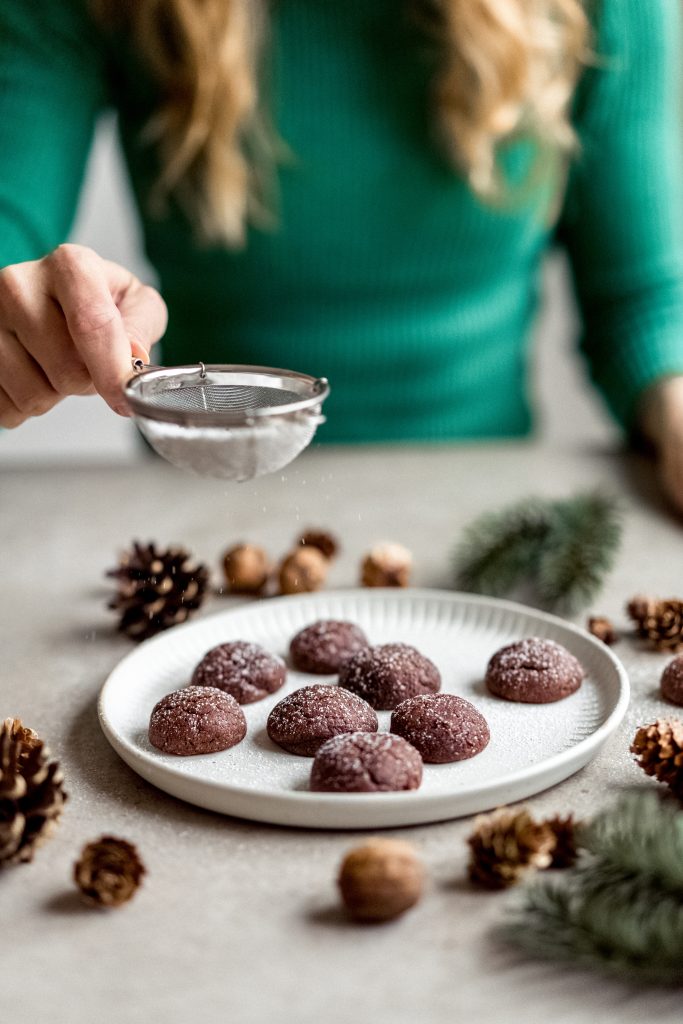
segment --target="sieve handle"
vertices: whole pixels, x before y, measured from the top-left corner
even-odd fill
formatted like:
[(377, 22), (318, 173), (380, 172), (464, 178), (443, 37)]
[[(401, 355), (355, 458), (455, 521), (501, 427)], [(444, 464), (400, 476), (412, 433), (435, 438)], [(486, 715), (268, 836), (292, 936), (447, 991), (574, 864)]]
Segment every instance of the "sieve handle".
[[(138, 374), (145, 371), (152, 370), (158, 370), (165, 369), (165, 367), (154, 364), (146, 364), (141, 358), (135, 358), (131, 360), (134, 373)], [(206, 377), (206, 371), (205, 364), (200, 361), (197, 365), (200, 371), (200, 377), (202, 378)]]

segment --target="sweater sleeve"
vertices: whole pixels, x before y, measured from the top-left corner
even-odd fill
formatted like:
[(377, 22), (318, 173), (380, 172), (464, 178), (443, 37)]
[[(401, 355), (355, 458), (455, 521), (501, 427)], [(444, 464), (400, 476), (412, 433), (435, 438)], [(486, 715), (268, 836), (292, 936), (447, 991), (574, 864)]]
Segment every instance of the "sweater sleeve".
[(600, 0), (596, 65), (586, 73), (578, 93), (576, 122), (582, 147), (571, 172), (559, 234), (568, 251), (583, 321), (582, 348), (592, 377), (617, 419), (627, 429), (633, 428), (639, 395), (660, 376), (683, 373), (683, 116), (681, 112), (682, 10), (680, 0)]
[(2, 0), (0, 7), (0, 267), (41, 256), (66, 238), (72, 222), (98, 111), (104, 106), (106, 97), (105, 76), (94, 29), (85, 13), (84, 0)]

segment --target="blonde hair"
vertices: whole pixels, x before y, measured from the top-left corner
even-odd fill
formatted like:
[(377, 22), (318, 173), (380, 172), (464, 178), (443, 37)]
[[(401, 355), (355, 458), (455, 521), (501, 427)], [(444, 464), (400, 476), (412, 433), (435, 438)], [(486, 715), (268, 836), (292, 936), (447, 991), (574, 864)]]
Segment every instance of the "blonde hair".
[[(186, 208), (204, 239), (238, 245), (244, 240), (246, 220), (263, 218), (268, 208), (268, 185), (277, 157), (277, 137), (267, 118), (267, 104), (261, 94), (261, 58), (267, 31), (267, 0), (91, 0), (97, 17), (107, 26), (118, 22), (130, 32), (140, 55), (161, 84), (161, 102), (146, 132), (158, 147), (161, 169), (155, 192), (157, 202), (172, 195)], [(462, 172), (473, 189), (482, 196), (495, 196), (502, 188), (496, 158), (500, 143), (525, 133), (557, 152), (568, 152), (576, 144), (570, 118), (571, 97), (588, 53), (589, 23), (581, 0), (413, 0), (412, 6), (439, 59), (433, 85), (434, 117), (440, 141), (453, 165)]]

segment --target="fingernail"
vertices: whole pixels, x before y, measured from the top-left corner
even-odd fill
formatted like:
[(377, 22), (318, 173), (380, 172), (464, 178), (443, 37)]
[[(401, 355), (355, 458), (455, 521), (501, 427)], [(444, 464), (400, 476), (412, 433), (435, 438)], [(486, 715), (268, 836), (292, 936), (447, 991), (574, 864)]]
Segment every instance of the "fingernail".
[(149, 363), (150, 359), (149, 351), (136, 339), (130, 335), (128, 335), (131, 348), (131, 352), (134, 358), (139, 358), (145, 363)]

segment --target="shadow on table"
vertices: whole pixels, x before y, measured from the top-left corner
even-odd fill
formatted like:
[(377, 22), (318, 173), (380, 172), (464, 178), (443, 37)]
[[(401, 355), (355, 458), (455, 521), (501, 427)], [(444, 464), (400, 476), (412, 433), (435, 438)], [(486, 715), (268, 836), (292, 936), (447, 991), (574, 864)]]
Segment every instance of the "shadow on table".
[(194, 824), (218, 831), (229, 821), (232, 828), (252, 832), (263, 826), (218, 814), (189, 804), (159, 790), (141, 778), (121, 760), (109, 744), (100, 728), (97, 711), (97, 696), (90, 695), (79, 711), (75, 714), (64, 743), (63, 760), (70, 782), (70, 791), (88, 791), (96, 797), (100, 812), (108, 804), (122, 805), (126, 810), (143, 812), (146, 824), (155, 819), (161, 827), (173, 829)]
[(92, 908), (87, 905), (77, 892), (66, 890), (48, 898), (45, 902), (44, 909), (48, 912), (67, 916), (92, 915)]

